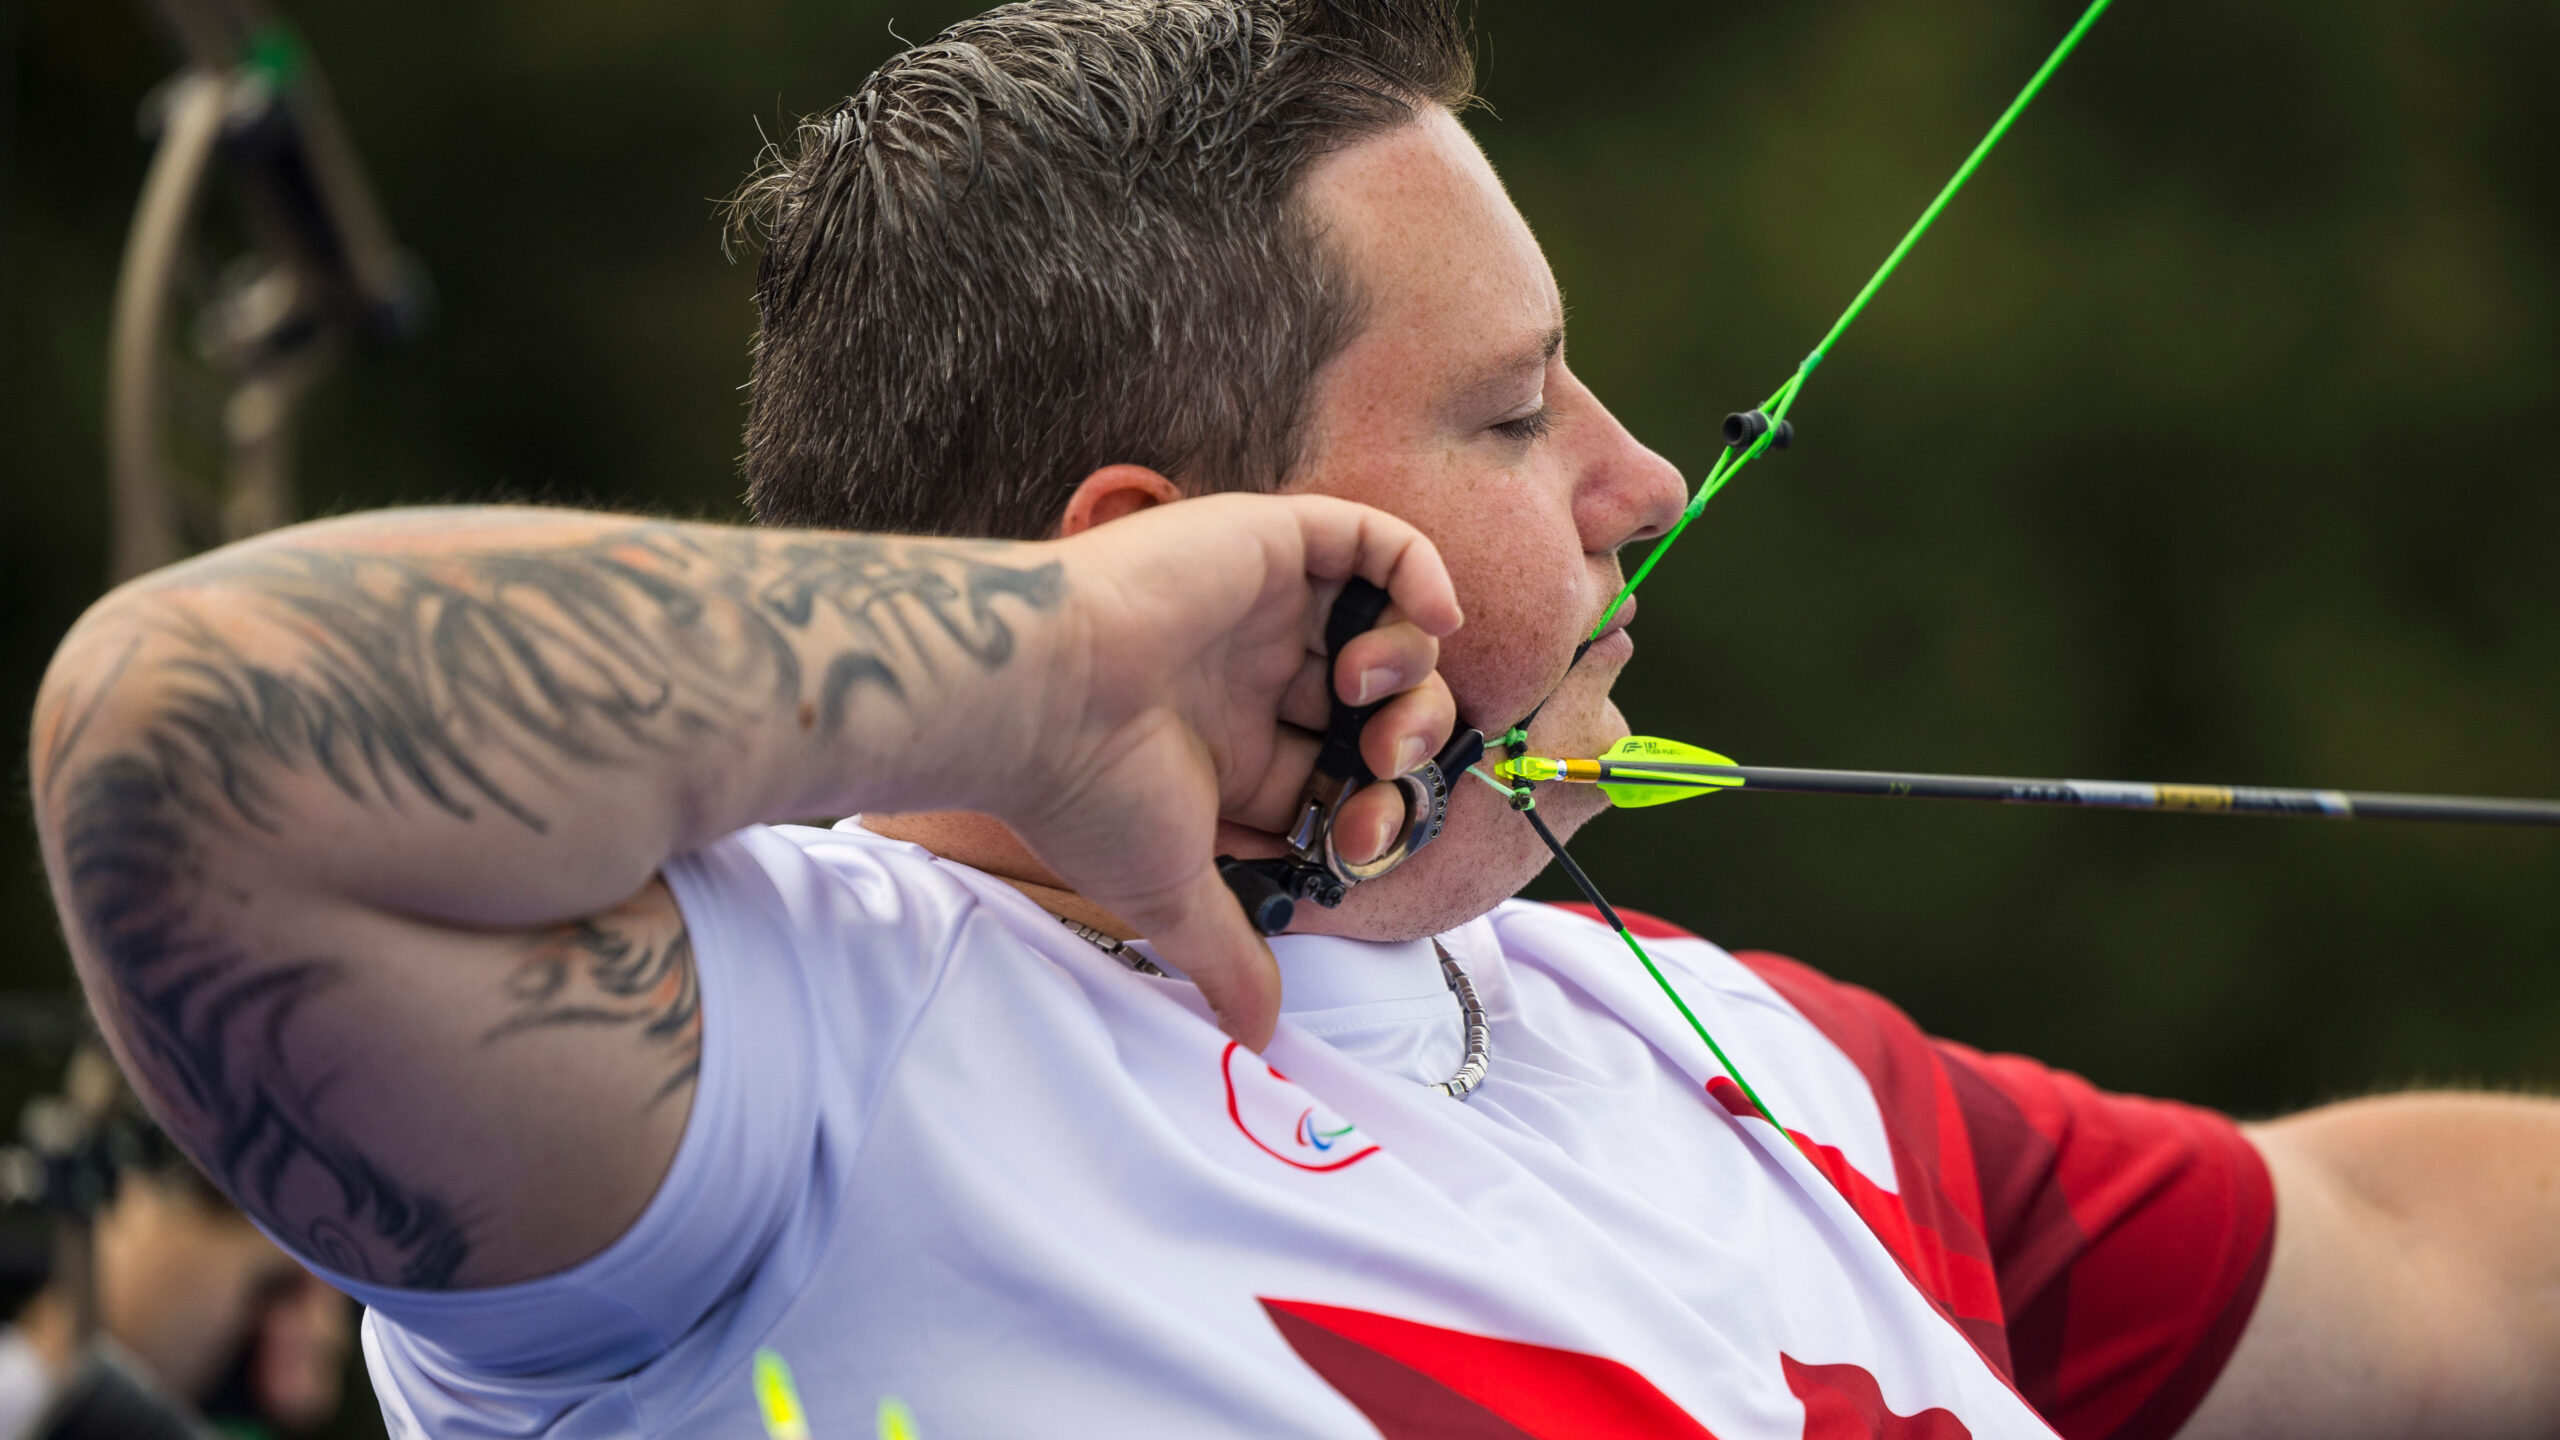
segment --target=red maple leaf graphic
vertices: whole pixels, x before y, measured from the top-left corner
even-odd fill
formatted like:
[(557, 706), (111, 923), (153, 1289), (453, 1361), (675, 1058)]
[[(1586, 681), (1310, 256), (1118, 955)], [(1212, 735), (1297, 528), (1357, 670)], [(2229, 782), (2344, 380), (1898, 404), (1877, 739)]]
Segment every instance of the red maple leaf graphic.
[[(1298, 1355), (1378, 1428), (1385, 1440), (1716, 1440), (1711, 1433), (1637, 1371), (1611, 1359), (1568, 1350), (1488, 1337), (1350, 1308), (1263, 1298), (1265, 1311)], [(1807, 1408), (1803, 1440), (1971, 1440), (1967, 1427), (1945, 1408), (1905, 1417), (1887, 1407), (1873, 1376), (1856, 1364), (1805, 1365), (1781, 1355), (1789, 1388)]]
[(1635, 1370), (1615, 1361), (1573, 1351), (1487, 1337), (1355, 1309), (1264, 1298), (1262, 1304), (1292, 1348), (1392, 1440), (1715, 1440), (1711, 1434)]
[(1905, 1417), (1887, 1407), (1874, 1376), (1861, 1366), (1850, 1364), (1805, 1365), (1784, 1354), (1781, 1358), (1789, 1388), (1806, 1407), (1805, 1440), (1970, 1440), (1970, 1430), (1949, 1410), (1934, 1407)]

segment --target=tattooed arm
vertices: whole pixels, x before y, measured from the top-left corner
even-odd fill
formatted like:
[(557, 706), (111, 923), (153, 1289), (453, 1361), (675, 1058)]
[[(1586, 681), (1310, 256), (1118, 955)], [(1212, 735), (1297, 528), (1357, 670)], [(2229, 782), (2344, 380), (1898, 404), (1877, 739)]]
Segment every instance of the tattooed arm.
[(520, 1280), (592, 1255), (634, 1220), (671, 1159), (689, 1107), (699, 1030), (693, 955), (660, 866), (744, 823), (861, 809), (972, 808), (1007, 819), (1066, 877), (1181, 956), (1238, 1033), (1259, 1042), (1277, 998), (1268, 956), (1213, 877), (1209, 841), (1219, 815), (1274, 829), (1310, 758), (1280, 722), (1322, 707), (1323, 667), (1308, 654), (1332, 589), (1354, 570), (1389, 586), (1412, 622), (1377, 631), (1338, 673), (1389, 667), (1407, 688), (1364, 737), (1379, 763), (1414, 735), (1435, 746), (1451, 722), (1432, 637), (1456, 626), (1455, 602), (1427, 541), (1380, 513), (1322, 500), (1213, 497), (1049, 544), (972, 544), (663, 523), (546, 510), (399, 512), (294, 528), (174, 568), (110, 595), (65, 638), (38, 701), (31, 771), (48, 868), (83, 979), (128, 1071), (166, 1124), (238, 1201), (314, 1259), (364, 1279), (429, 1288)]

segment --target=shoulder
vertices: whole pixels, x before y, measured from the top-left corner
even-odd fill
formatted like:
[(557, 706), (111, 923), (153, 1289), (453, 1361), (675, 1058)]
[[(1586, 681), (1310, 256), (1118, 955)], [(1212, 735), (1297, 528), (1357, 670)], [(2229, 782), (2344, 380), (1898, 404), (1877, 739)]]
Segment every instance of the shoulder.
[[(2018, 1055), (1989, 1054), (1933, 1036), (1885, 997), (1779, 954), (1723, 951), (1673, 923), (1621, 910), (1627, 928), (1670, 971), (1683, 965), (1702, 977), (1748, 975), (1853, 1068), (1884, 1132), (1886, 1156), (1876, 1157), (1826, 1131), (1844, 1112), (1782, 1114), (1815, 1116), (1798, 1140), (1925, 1292), (2065, 1434), (2127, 1440), (2173, 1434), (2217, 1375), (2255, 1303), (2270, 1256), (2275, 1202), (2263, 1162), (2227, 1116), (2182, 1103), (2105, 1092), (2079, 1076)], [(1585, 907), (1522, 905), (1502, 918), (1525, 935), (1563, 941), (1566, 924), (1605, 938), (1609, 933)], [(1794, 1045), (1778, 1064), (1806, 1068), (1807, 1046)]]
[(848, 828), (756, 827), (739, 830), (668, 864), (664, 872), (690, 934), (699, 981), (699, 1073), (689, 1117), (672, 1163), (638, 1218), (604, 1251), (571, 1268), (512, 1286), (425, 1295), (344, 1285), (371, 1307), (367, 1345), (390, 1415), (407, 1411), (421, 1436), (465, 1428), (489, 1393), (544, 1375), (545, 1425), (576, 1429), (572, 1411), (600, 1415), (598, 1433), (633, 1433), (631, 1377), (644, 1371), (672, 1375), (731, 1365), (739, 1337), (758, 1334), (798, 1301), (838, 1220), (848, 1174), (902, 1048), (966, 936), (985, 931), (968, 878), (919, 849)]
[(667, 876), (686, 917), (705, 976), (705, 1010), (715, 1028), (729, 1024), (717, 1011), (725, 989), (752, 1045), (783, 1029), (806, 1033), (811, 1062), (828, 1069), (869, 1067), (889, 1055), (943, 989), (956, 961), (1021, 949), (1020, 921), (1009, 915), (1025, 903), (1000, 880), (943, 860), (919, 846), (882, 837), (847, 821), (831, 829), (803, 826), (749, 826), (667, 866)]
[[(1871, 990), (1831, 977), (1797, 959), (1767, 951), (1728, 951), (1683, 926), (1644, 912), (1620, 907), (1617, 915), (1650, 955), (1717, 988), (1763, 999), (1795, 1017), (1853, 1064), (1870, 1087), (1884, 1089), (1900, 1069), (1927, 1063), (1935, 1047), (1930, 1037), (1898, 1007)], [(1595, 947), (1606, 953), (1619, 945), (1596, 909), (1584, 903), (1511, 902), (1494, 913), (1507, 942), (1516, 938), (1534, 950), (1548, 952)]]
[[(1892, 1189), (1898, 1172), (1887, 1132), (1897, 1119), (1870, 1074), (1824, 1022), (1833, 1008), (1827, 988), (1850, 989), (1781, 957), (1731, 953), (1685, 928), (1639, 911), (1617, 911), (1641, 952), (1641, 961), (1590, 906), (1513, 901), (1490, 916), (1512, 966), (1545, 972), (1646, 1039), (1670, 1062), (1688, 1071), (1718, 1103), (1739, 1114), (1755, 1113), (1741, 1088), (1747, 1083), (1800, 1138), (1811, 1137), (1876, 1184)], [(1693, 1036), (1697, 1028), (1712, 1036), (1721, 1061)]]
[(669, 864), (666, 874), (699, 940), (705, 931), (727, 929), (732, 947), (766, 952), (779, 943), (794, 952), (823, 952), (855, 947), (874, 958), (887, 950), (937, 953), (981, 904), (970, 875), (917, 846), (873, 834), (849, 820), (831, 828), (797, 825), (747, 827)]
[[(1613, 968), (1634, 959), (1594, 907), (1587, 904), (1512, 900), (1496, 908), (1487, 918), (1510, 956), (1550, 967), (1575, 968), (1594, 964)], [(1731, 952), (1686, 928), (1647, 913), (1620, 907), (1617, 913), (1648, 956), (1685, 979), (1701, 982), (1734, 998), (1750, 1001), (1793, 1016), (1796, 1008), (1745, 955)]]

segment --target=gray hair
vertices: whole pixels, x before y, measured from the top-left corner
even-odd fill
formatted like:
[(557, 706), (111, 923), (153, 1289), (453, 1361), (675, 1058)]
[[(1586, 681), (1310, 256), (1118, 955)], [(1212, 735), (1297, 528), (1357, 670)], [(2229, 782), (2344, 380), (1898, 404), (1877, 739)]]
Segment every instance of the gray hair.
[(745, 469), (757, 519), (772, 525), (1029, 539), (1051, 533), (1076, 482), (1111, 462), (1144, 464), (1196, 490), (1277, 487), (1297, 463), (1313, 377), (1358, 329), (1359, 295), (1298, 197), (1298, 180), (1316, 157), (1408, 121), (1420, 105), (1463, 105), (1474, 70), (1458, 0), (1029, 0), (991, 10), (891, 59), (836, 109), (799, 126), (792, 155), (773, 148), (733, 204), (738, 224), (765, 234)]

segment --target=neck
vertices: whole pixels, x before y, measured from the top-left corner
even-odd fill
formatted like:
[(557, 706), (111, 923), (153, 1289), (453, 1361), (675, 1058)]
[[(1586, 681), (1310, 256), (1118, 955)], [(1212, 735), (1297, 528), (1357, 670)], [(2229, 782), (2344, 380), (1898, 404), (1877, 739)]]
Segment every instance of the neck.
[(1067, 887), (1008, 826), (990, 816), (974, 812), (948, 811), (861, 817), (863, 827), (875, 833), (922, 846), (934, 854), (1001, 879), (1050, 912), (1122, 940), (1139, 939), (1137, 931), (1120, 918)]

